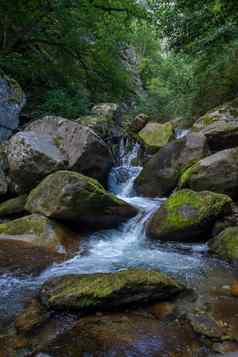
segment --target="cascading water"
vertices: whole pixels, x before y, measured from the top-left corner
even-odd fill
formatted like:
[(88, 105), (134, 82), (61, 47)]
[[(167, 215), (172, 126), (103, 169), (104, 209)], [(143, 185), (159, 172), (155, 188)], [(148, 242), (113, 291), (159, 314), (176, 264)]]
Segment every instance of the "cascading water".
[[(158, 268), (173, 273), (186, 274), (201, 267), (203, 263), (198, 253), (206, 248), (204, 245), (182, 245), (178, 246), (164, 245), (149, 242), (146, 238), (145, 231), (145, 224), (151, 215), (161, 204), (165, 200), (162, 198), (150, 199), (137, 196), (133, 188), (133, 184), (135, 179), (143, 168), (138, 166), (133, 166), (133, 163), (137, 157), (140, 148), (139, 144), (135, 144), (130, 152), (127, 152), (127, 143), (123, 139), (120, 146), (119, 160), (120, 162), (119, 166), (112, 169), (109, 179), (109, 189), (120, 198), (137, 207), (139, 211), (138, 215), (116, 229), (106, 230), (100, 231), (92, 234), (89, 240), (86, 254), (79, 254), (72, 259), (59, 265), (54, 266), (42, 274), (41, 279), (44, 280), (52, 276), (71, 273), (82, 273), (105, 272), (113, 271), (130, 267), (137, 267)], [(189, 254), (184, 253), (189, 250)]]

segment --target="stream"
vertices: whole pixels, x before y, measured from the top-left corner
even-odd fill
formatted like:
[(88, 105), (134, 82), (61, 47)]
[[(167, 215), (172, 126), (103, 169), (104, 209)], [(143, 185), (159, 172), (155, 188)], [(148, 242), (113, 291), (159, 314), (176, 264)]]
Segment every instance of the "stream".
[[(210, 276), (212, 282), (219, 274), (225, 285), (227, 268), (228, 264), (207, 255), (207, 244), (192, 244), (152, 242), (146, 238), (145, 225), (153, 213), (164, 202), (165, 198), (148, 199), (136, 195), (133, 186), (134, 181), (143, 167), (133, 165), (138, 155), (140, 148), (139, 144), (135, 144), (129, 152), (127, 151), (128, 143), (123, 139), (120, 146), (120, 164), (112, 169), (108, 182), (109, 190), (122, 199), (135, 206), (139, 209), (138, 215), (115, 229), (98, 231), (92, 234), (81, 244), (78, 253), (72, 258), (60, 264), (54, 264), (37, 277), (18, 277), (11, 275), (0, 275), (0, 312), (1, 320), (10, 320), (22, 307), (25, 302), (30, 300), (44, 281), (52, 277), (67, 274), (106, 272), (118, 271), (132, 267), (139, 267), (149, 269), (158, 269), (176, 277), (185, 282), (189, 287), (200, 286), (200, 289), (207, 289), (207, 277)], [(188, 133), (179, 131), (176, 136), (181, 137)]]

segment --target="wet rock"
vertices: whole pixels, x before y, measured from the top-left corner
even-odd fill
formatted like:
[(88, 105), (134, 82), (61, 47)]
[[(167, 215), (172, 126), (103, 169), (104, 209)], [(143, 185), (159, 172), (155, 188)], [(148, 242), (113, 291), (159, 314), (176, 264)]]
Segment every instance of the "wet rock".
[(225, 332), (221, 325), (219, 325), (217, 321), (211, 316), (206, 312), (202, 312), (198, 313), (190, 314), (187, 317), (194, 331), (200, 335), (205, 336), (209, 338), (213, 338), (220, 339), (223, 337)]
[(25, 212), (25, 206), (27, 198), (27, 195), (20, 195), (20, 196), (8, 200), (1, 203), (0, 204), (0, 216), (1, 218), (6, 217), (13, 216), (26, 213)]
[(38, 215), (34, 214), (34, 215), (27, 216), (0, 224), (0, 239), (11, 239), (15, 241), (21, 241), (28, 242), (36, 246), (40, 247), (44, 247), (51, 250), (56, 251), (61, 253), (66, 251), (72, 238), (72, 234), (70, 231), (60, 224), (43, 216)]
[(31, 243), (20, 240), (6, 239), (0, 239), (0, 270), (1, 274), (13, 273), (16, 275), (37, 275), (48, 267), (54, 263), (58, 263), (62, 262), (65, 258), (65, 254), (60, 254), (52, 251), (47, 248), (33, 245)]
[(28, 334), (34, 332), (35, 329), (40, 326), (47, 321), (50, 316), (50, 314), (40, 303), (37, 299), (33, 299), (29, 305), (25, 307), (25, 309), (20, 313), (16, 316), (15, 325), (16, 328), (19, 333), (25, 335), (23, 334)]
[(43, 285), (40, 294), (41, 301), (49, 308), (54, 309), (69, 309), (78, 310), (86, 312), (89, 310), (106, 310), (117, 307), (122, 307), (127, 305), (170, 298), (183, 291), (185, 288), (173, 279), (166, 275), (157, 271), (152, 271), (134, 270), (130, 270), (113, 273), (103, 273), (84, 275), (70, 275), (57, 278), (50, 280)]
[(19, 122), (19, 114), (23, 107), (26, 101), (25, 95), (19, 84), (14, 80), (7, 76), (0, 70), (0, 142), (1, 142), (9, 138), (12, 134), (14, 130), (18, 128)]
[(175, 311), (176, 307), (175, 304), (169, 303), (157, 303), (151, 307), (151, 311), (154, 316), (158, 319), (159, 319), (168, 318), (166, 317), (172, 316)]
[(129, 126), (129, 129), (131, 132), (136, 134), (144, 128), (149, 120), (148, 116), (146, 114), (140, 113), (142, 114), (138, 114), (131, 122)]
[(53, 139), (50, 135), (35, 134), (34, 132), (19, 132), (11, 138), (7, 149), (8, 153), (9, 175), (14, 186), (15, 192), (22, 193), (28, 192), (38, 183), (47, 175), (51, 173), (67, 166), (67, 159), (66, 157), (55, 144)]
[(208, 190), (220, 193), (224, 193), (236, 198), (238, 193), (238, 148), (234, 148), (221, 151), (207, 157), (199, 161), (195, 164), (186, 170), (183, 174), (180, 181), (180, 187), (187, 187), (193, 190), (197, 191)]
[(87, 177), (75, 172), (65, 171), (59, 171), (45, 178), (30, 194), (27, 201), (26, 209), (33, 213), (40, 213), (48, 217), (57, 219), (86, 225), (91, 228), (100, 227), (106, 228), (115, 226), (123, 222), (137, 214), (137, 209), (131, 206), (105, 190), (97, 181), (91, 178)]
[(68, 159), (68, 164), (67, 168), (71, 170), (76, 171), (99, 180), (102, 184), (106, 185), (107, 176), (112, 166), (113, 162), (112, 156), (109, 149), (102, 139), (95, 134), (91, 129), (76, 122), (63, 118), (51, 116), (47, 116), (42, 119), (35, 121), (28, 126), (25, 130), (32, 131), (38, 135), (41, 134), (53, 136), (53, 140), (60, 151), (66, 155)]
[(162, 241), (180, 241), (182, 242), (203, 241), (209, 238), (206, 234), (210, 234), (215, 220), (230, 208), (231, 200), (228, 196), (206, 191), (200, 192), (199, 193), (189, 190), (183, 190), (173, 193), (168, 199), (155, 213), (150, 220), (147, 226), (147, 232), (150, 237), (158, 239)]
[(151, 152), (155, 152), (165, 145), (171, 140), (174, 138), (173, 128), (171, 123), (169, 122), (162, 124), (151, 122), (149, 122), (138, 134), (139, 138), (147, 149)]
[(162, 196), (166, 196), (171, 193), (177, 184), (181, 173), (187, 168), (202, 158), (208, 155), (209, 152), (207, 146), (206, 139), (202, 134), (192, 133), (185, 138), (171, 142), (159, 150), (159, 152), (152, 157), (145, 165), (140, 175), (135, 179), (135, 187), (138, 193), (148, 197)]
[(230, 291), (232, 296), (237, 297), (238, 297), (238, 281), (234, 281), (232, 284)]
[(236, 99), (221, 106), (212, 110), (204, 115), (195, 122), (193, 126), (193, 131), (199, 131), (205, 135), (208, 141), (209, 146), (211, 150), (215, 152), (217, 151), (235, 147), (237, 146), (238, 134), (238, 97)]
[(92, 114), (99, 116), (109, 118), (107, 119), (112, 119), (118, 108), (119, 107), (118, 104), (114, 103), (102, 103), (95, 105), (92, 109)]
[(208, 242), (209, 246), (209, 250), (222, 258), (229, 261), (238, 261), (238, 228), (237, 226), (235, 227), (229, 227), (227, 228), (218, 235)]

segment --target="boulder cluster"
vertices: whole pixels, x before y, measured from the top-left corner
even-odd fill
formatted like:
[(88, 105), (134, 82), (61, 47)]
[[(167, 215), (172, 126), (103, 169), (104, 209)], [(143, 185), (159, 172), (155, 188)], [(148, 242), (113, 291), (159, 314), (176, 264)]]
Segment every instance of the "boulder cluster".
[(238, 227), (236, 199), (238, 199), (238, 98), (211, 111), (197, 120), (185, 137), (175, 140), (170, 139), (168, 143), (164, 145), (146, 162), (142, 171), (135, 181), (135, 187), (138, 193), (144, 196), (151, 197), (162, 196), (169, 197), (152, 217), (147, 225), (147, 232), (150, 237), (163, 241), (177, 241), (181, 242), (204, 241), (209, 241), (209, 250), (227, 260), (238, 261), (238, 241), (236, 231)]

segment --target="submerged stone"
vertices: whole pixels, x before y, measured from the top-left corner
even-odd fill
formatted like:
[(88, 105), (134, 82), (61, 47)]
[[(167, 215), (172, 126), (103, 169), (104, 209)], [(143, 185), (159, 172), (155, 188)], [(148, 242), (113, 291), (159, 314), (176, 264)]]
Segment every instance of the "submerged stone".
[(216, 219), (224, 213), (226, 209), (230, 209), (232, 201), (228, 196), (206, 191), (200, 192), (196, 192), (189, 190), (180, 190), (171, 195), (168, 199), (155, 213), (150, 220), (147, 226), (147, 232), (150, 237), (165, 241), (179, 241), (184, 242), (197, 241), (203, 241), (208, 239), (207, 234), (211, 233), (212, 228)]
[(49, 266), (55, 263), (60, 263), (66, 258), (64, 254), (60, 254), (45, 247), (33, 245), (34, 244), (20, 240), (6, 239), (0, 238), (0, 274), (7, 274), (12, 273), (15, 275), (38, 275)]
[(48, 217), (71, 222), (85, 224), (91, 228), (100, 227), (106, 228), (115, 226), (123, 222), (137, 214), (137, 209), (108, 192), (95, 180), (75, 172), (65, 171), (59, 171), (50, 175), (39, 184), (30, 194), (27, 201), (26, 209), (33, 213), (40, 213)]
[(42, 288), (40, 294), (41, 301), (49, 308), (54, 309), (70, 309), (83, 311), (107, 309), (151, 301), (162, 300), (170, 298), (183, 291), (185, 288), (175, 280), (167, 275), (157, 271), (153, 271), (135, 270), (132, 269), (115, 273), (101, 273), (85, 275), (72, 275), (55, 278), (45, 283)]

